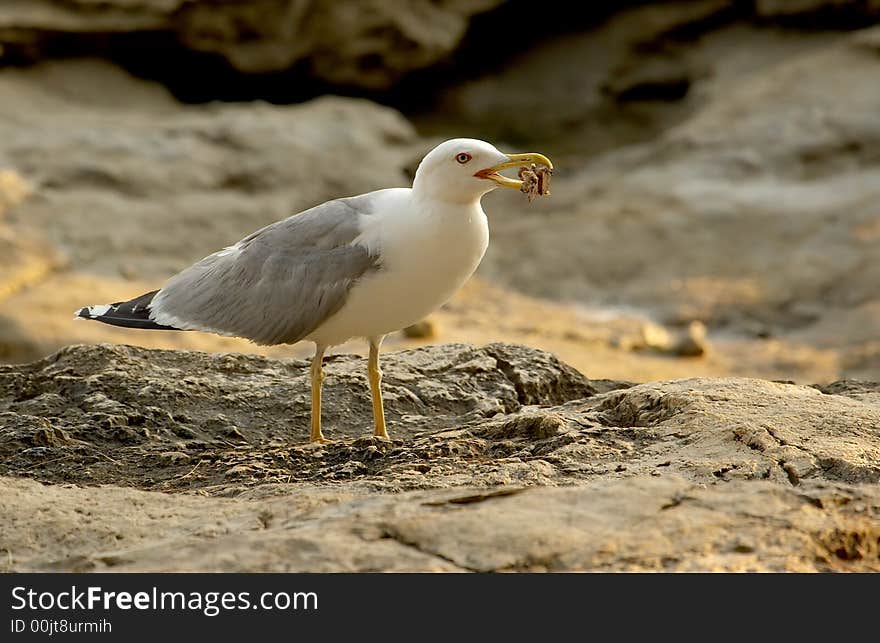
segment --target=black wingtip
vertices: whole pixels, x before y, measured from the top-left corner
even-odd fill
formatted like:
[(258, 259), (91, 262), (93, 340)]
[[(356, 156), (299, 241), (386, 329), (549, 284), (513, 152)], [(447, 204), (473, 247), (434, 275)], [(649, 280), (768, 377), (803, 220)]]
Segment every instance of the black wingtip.
[(152, 291), (131, 300), (107, 305), (82, 307), (76, 314), (75, 319), (89, 319), (116, 326), (131, 328), (153, 330), (180, 330), (173, 327), (160, 324), (150, 319), (150, 304), (157, 291)]

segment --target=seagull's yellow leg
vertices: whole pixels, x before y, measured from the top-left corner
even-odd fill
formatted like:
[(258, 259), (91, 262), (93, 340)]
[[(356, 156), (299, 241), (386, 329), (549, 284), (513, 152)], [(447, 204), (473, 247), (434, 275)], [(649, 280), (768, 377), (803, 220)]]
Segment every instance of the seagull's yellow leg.
[(382, 338), (371, 338), (368, 367), (369, 380), (371, 389), (374, 423), (375, 428), (374, 436), (389, 438), (386, 428), (381, 388), (382, 372), (379, 367), (379, 349), (381, 344)]
[(325, 347), (321, 346), (316, 346), (316, 351), (310, 368), (311, 386), (311, 432), (310, 441), (319, 443), (327, 441), (322, 434), (321, 425), (321, 403), (322, 385), (325, 377), (322, 366), (324, 357)]

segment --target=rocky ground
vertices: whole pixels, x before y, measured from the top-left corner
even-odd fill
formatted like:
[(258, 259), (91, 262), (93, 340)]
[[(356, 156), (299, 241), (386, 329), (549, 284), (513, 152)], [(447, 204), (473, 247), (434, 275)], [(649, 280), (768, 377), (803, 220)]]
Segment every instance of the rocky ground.
[(515, 345), (495, 344), (484, 347), (443, 345), (398, 353), (385, 357), (385, 398), (392, 441), (370, 438), (370, 405), (363, 358), (342, 355), (330, 361), (325, 389), (325, 432), (338, 441), (324, 446), (303, 445), (308, 426), (307, 362), (238, 355), (149, 350), (123, 346), (73, 346), (32, 365), (0, 367), (0, 507), (5, 518), (0, 527), (3, 570), (80, 571), (508, 571), (629, 570), (880, 571), (880, 385), (840, 382), (819, 388), (759, 380), (697, 378), (642, 384), (588, 379), (549, 354)]
[(454, 50), (466, 32), (470, 17), (497, 6), (502, 0), (469, 0), (437, 3), (425, 0), (394, 4), (380, 0), (321, 0), (305, 2), (286, 0), (95, 0), (13, 0), (0, 6), (0, 42), (5, 46), (5, 55), (22, 62), (59, 54), (125, 54), (143, 47), (161, 56), (161, 49), (172, 49), (178, 62), (186, 62), (187, 54), (200, 53), (203, 69), (216, 59), (241, 72), (260, 73), (282, 71), (299, 64), (301, 72), (328, 82), (374, 88), (387, 87), (409, 71), (430, 66)]
[[(880, 83), (880, 7), (857, 0), (625, 3), (566, 12), (561, 2), (531, 21), (531, 2), (474, 1), (390, 3), (209, 0), (37, 0), (0, 6), (0, 363), (0, 433), (0, 567), (6, 570), (877, 570), (880, 565), (880, 410), (880, 223)], [(485, 137), (507, 151), (541, 151), (556, 160), (552, 197), (528, 204), (520, 193), (493, 193), (484, 200), (493, 239), (477, 277), (424, 325), (388, 338), (385, 370), (391, 442), (373, 440), (361, 344), (343, 345), (329, 363), (324, 418), (336, 444), (303, 447), (308, 417), (307, 346), (260, 348), (241, 340), (194, 333), (148, 333), (71, 320), (73, 309), (153, 291), (174, 272), (270, 222), (331, 198), (408, 183), (419, 159), (438, 139), (462, 135)]]
[[(19, 362), (36, 359), (70, 343), (110, 341), (153, 347), (254, 352), (278, 356), (305, 356), (308, 347), (262, 349), (243, 341), (191, 333), (144, 333), (95, 324), (71, 323), (71, 312), (82, 305), (126, 299), (160, 286), (174, 271), (278, 218), (339, 195), (359, 193), (380, 186), (405, 185), (415, 163), (430, 144), (396, 111), (361, 100), (324, 98), (301, 105), (181, 105), (156, 84), (137, 80), (106, 63), (95, 60), (45, 64), (31, 69), (0, 71), (0, 133), (0, 158), (5, 166), (0, 192), (0, 359)], [(593, 179), (562, 168), (551, 198), (529, 205), (521, 195), (490, 194), (486, 201), (494, 241), (479, 279), (440, 313), (427, 337), (392, 337), (388, 345), (399, 348), (435, 341), (520, 342), (555, 352), (578, 368), (600, 376), (641, 380), (689, 375), (745, 375), (812, 382), (871, 373), (871, 335), (841, 336), (824, 316), (814, 327), (819, 337), (798, 338), (789, 327), (759, 323), (748, 317), (761, 303), (745, 276), (686, 276), (674, 272), (716, 270), (693, 260), (684, 269), (668, 256), (666, 247), (690, 243), (688, 234), (717, 235), (718, 217), (708, 219), (702, 232), (675, 208), (657, 211), (634, 190), (627, 201), (618, 201), (609, 178), (609, 200), (591, 197), (589, 209), (575, 199)], [(872, 245), (856, 237), (838, 243), (859, 265), (850, 282), (869, 293)], [(742, 270), (753, 270), (747, 263), (777, 256), (765, 243), (759, 251), (725, 255)], [(735, 211), (724, 225), (738, 226), (741, 251), (760, 230)], [(855, 324), (871, 317), (871, 302), (844, 315)], [(544, 297), (531, 297), (486, 283), (489, 278)], [(662, 223), (675, 238), (658, 247), (655, 236)], [(786, 226), (808, 225), (805, 235), (817, 230), (816, 224), (789, 217)], [(696, 352), (682, 349), (696, 322)], [(699, 261), (718, 262), (708, 249)], [(715, 313), (722, 304), (733, 322)], [(661, 221), (637, 223), (636, 214)], [(852, 341), (861, 353), (846, 357)], [(699, 327), (709, 322), (708, 342)], [(643, 297), (653, 289), (665, 296)]]
[(559, 178), (554, 197), (543, 204), (546, 216), (508, 218), (495, 226), (493, 244), (482, 274), (532, 295), (652, 310), (658, 320), (677, 326), (698, 319), (716, 333), (732, 332), (754, 338), (778, 338), (789, 345), (834, 350), (840, 375), (876, 379), (880, 366), (876, 331), (880, 324), (880, 266), (877, 204), (880, 199), (880, 130), (875, 116), (880, 110), (880, 90), (860, 80), (880, 72), (880, 30), (874, 28), (727, 83), (710, 95), (696, 113), (651, 141), (599, 155), (584, 167)]

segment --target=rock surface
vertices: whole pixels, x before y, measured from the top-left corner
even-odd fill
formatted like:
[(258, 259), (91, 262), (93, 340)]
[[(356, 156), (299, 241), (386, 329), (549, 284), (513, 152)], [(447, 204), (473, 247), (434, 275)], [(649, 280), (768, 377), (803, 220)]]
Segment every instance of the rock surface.
[[(108, 36), (135, 38), (167, 47), (169, 43), (182, 49), (221, 55), (234, 69), (249, 73), (282, 71), (302, 62), (313, 76), (332, 83), (377, 89), (388, 87), (407, 72), (432, 65), (455, 49), (465, 33), (471, 16), (495, 7), (501, 0), (476, 0), (388, 2), (380, 0), (106, 0), (67, 0), (62, 3), (51, 0), (14, 0), (0, 5), (0, 46), (7, 48), (7, 55), (25, 59), (37, 59), (60, 49), (94, 56)], [(117, 47), (126, 47), (126, 41), (118, 41)]]
[(0, 82), (0, 136), (0, 166), (12, 166), (36, 187), (37, 194), (12, 213), (68, 252), (72, 264), (132, 278), (169, 274), (273, 221), (332, 198), (406, 183), (403, 167), (410, 159), (410, 146), (416, 139), (412, 126), (395, 111), (361, 100), (326, 97), (297, 106), (247, 105), (181, 106), (158, 85), (133, 79), (114, 66), (96, 60), (45, 64), (35, 69), (3, 72)]
[[(398, 112), (363, 101), (327, 98), (288, 108), (259, 104), (183, 106), (156, 84), (138, 80), (103, 61), (78, 60), (44, 64), (25, 70), (0, 71), (0, 165), (16, 169), (0, 171), (0, 207), (9, 207), (0, 226), (0, 243), (9, 250), (0, 254), (0, 360), (21, 362), (37, 359), (70, 343), (130, 343), (149, 347), (241, 352), (306, 357), (309, 346), (260, 348), (245, 341), (198, 333), (145, 333), (93, 323), (72, 323), (71, 312), (84, 305), (116, 301), (159, 288), (172, 273), (270, 222), (327, 199), (409, 182), (406, 173), (430, 143), (418, 136)], [(557, 353), (576, 367), (607, 377), (641, 379), (733, 374), (818, 381), (834, 380), (840, 370), (832, 351), (774, 343), (710, 337), (698, 343), (706, 353), (702, 359), (674, 359), (685, 348), (674, 329), (665, 329), (642, 314), (556, 304), (524, 297), (476, 280), (438, 314), (434, 337), (389, 338), (388, 346), (402, 348), (429, 341), (487, 343), (497, 341), (522, 342)], [(492, 194), (486, 204), (494, 235), (503, 233), (511, 216)], [(529, 215), (540, 219), (546, 204), (536, 202)], [(361, 342), (343, 349), (362, 351)]]
[(370, 408), (362, 358), (344, 355), (329, 362), (324, 404), (328, 435), (346, 439), (320, 447), (297, 444), (308, 434), (307, 362), (104, 346), (72, 347), (34, 364), (0, 367), (0, 511), (0, 548), (5, 570), (228, 571), (497, 571), (637, 570), (880, 571), (880, 384), (841, 382), (820, 388), (745, 379), (691, 379), (641, 384), (588, 379), (548, 354), (516, 345), (494, 344), (482, 348), (448, 344), (385, 356), (386, 404), (392, 441), (370, 438)]
[(798, 55), (713, 88), (701, 108), (654, 140), (599, 155), (583, 168), (558, 169), (552, 198), (539, 204), (540, 216), (528, 215), (524, 205), (504, 194), (503, 205), (511, 215), (493, 219), (493, 242), (482, 274), (533, 295), (616, 306), (635, 306), (652, 311), (665, 323), (682, 326), (699, 319), (715, 332), (724, 329), (757, 337), (783, 337), (794, 343), (839, 351), (842, 374), (876, 380), (880, 361), (875, 330), (880, 322), (880, 251), (876, 204), (880, 201), (880, 85), (862, 80), (880, 74), (880, 29), (861, 31), (836, 44)]
[[(418, 116), (421, 128), (442, 130), (452, 124), (479, 131), (488, 138), (554, 145), (555, 158), (570, 166), (584, 157), (631, 143), (648, 141), (701, 108), (708, 94), (724, 93), (729, 83), (842, 39), (847, 31), (880, 22), (880, 3), (855, 0), (819, 0), (746, 3), (723, 0), (682, 1), (618, 3), (612, 8), (606, 3), (554, 3), (542, 8), (541, 27), (510, 17), (508, 30), (519, 28), (518, 36), (532, 44), (499, 61), (489, 51), (489, 59), (497, 62), (487, 69), (478, 65), (460, 81), (438, 93), (439, 106)], [(524, 3), (508, 3), (490, 14), (495, 21), (524, 11)], [(550, 30), (554, 37), (531, 39), (533, 31)], [(493, 34), (479, 32), (473, 38), (491, 42)], [(469, 50), (460, 56), (461, 67), (470, 63)]]
[[(417, 122), (431, 136), (479, 135), (510, 151), (533, 147), (558, 161), (553, 197), (527, 205), (520, 194), (493, 194), (485, 200), (494, 238), (482, 274), (526, 294), (476, 279), (431, 319), (435, 340), (475, 342), (398, 353), (383, 358), (391, 442), (370, 438), (370, 404), (363, 357), (336, 355), (327, 364), (325, 425), (336, 444), (304, 446), (310, 408), (304, 347), (259, 349), (265, 357), (244, 341), (193, 333), (145, 333), (71, 321), (72, 309), (151, 291), (177, 270), (271, 221), (330, 198), (406, 183), (417, 161), (432, 144), (396, 111), (367, 102), (328, 97), (297, 106), (180, 104), (160, 85), (133, 78), (107, 62), (74, 59), (0, 71), (0, 361), (25, 362), (73, 342), (110, 342), (227, 352), (222, 355), (116, 346), (72, 346), (35, 363), (0, 367), (0, 569), (7, 571), (432, 571), (703, 570), (880, 571), (880, 384), (849, 379), (813, 387), (769, 381), (830, 382), (843, 376), (880, 380), (878, 218), (880, 85), (880, 31), (843, 34), (880, 16), (877, 0), (641, 3), (594, 11), (590, 31), (546, 38), (565, 9), (542, 6), (542, 24), (521, 21), (524, 4), (486, 0), (413, 3), (179, 0), (14, 0), (0, 5), (0, 64), (91, 54), (121, 60), (126, 46), (153, 51), (149, 73), (169, 83), (182, 54), (205, 70), (223, 60), (242, 73), (287, 70), (286, 81), (321, 81), (377, 90), (449, 56), (478, 11), (520, 21), (521, 58), (473, 61), (493, 74), (442, 89), (445, 100)], [(501, 338), (548, 349), (594, 380), (540, 351), (492, 342)], [(423, 341), (390, 337), (391, 349)], [(480, 54), (471, 41), (459, 62)]]
[[(878, 74), (877, 30), (845, 35), (832, 29), (864, 24), (876, 2), (800, 3), (761, 3), (755, 7), (708, 0), (623, 8), (590, 32), (539, 40), (499, 74), (444, 92), (466, 100), (441, 104), (444, 137), (472, 133), (489, 137), (504, 149), (529, 149), (472, 123), (469, 114), (489, 114), (516, 141), (527, 129), (535, 147), (559, 160), (553, 197), (528, 205), (520, 194), (490, 194), (484, 201), (494, 237), (477, 285), (439, 312), (436, 336), (388, 342), (398, 348), (426, 341), (518, 342), (549, 350), (581, 369), (607, 377), (642, 381), (690, 375), (745, 375), (810, 383), (848, 377), (880, 379), (877, 237), (877, 89), (862, 79)], [(175, 271), (278, 218), (332, 197), (406, 183), (415, 163), (434, 140), (421, 137), (398, 112), (368, 102), (329, 98), (287, 107), (259, 104), (181, 106), (162, 86), (133, 78), (106, 62), (74, 60), (0, 70), (0, 171), (27, 184), (30, 196), (6, 213), (0, 229), (0, 361), (34, 360), (70, 343), (117, 342), (156, 347), (304, 356), (308, 347), (259, 349), (245, 342), (194, 333), (150, 334), (70, 321), (70, 311), (85, 304), (115, 301), (157, 288)], [(94, 13), (178, 12), (196, 2), (94, 2)], [(795, 16), (829, 18), (823, 30), (781, 30), (765, 26)], [(0, 11), (43, 13), (65, 7), (75, 14), (80, 3), (6, 3)], [(665, 92), (686, 80), (685, 95)]]
[[(325, 97), (298, 106), (246, 105), (183, 106), (159, 85), (133, 78), (113, 65), (93, 59), (43, 64), (26, 70), (7, 69), (0, 72), (0, 306), (0, 360), (22, 361), (37, 358), (71, 342), (124, 341), (126, 332), (71, 323), (73, 309), (101, 301), (117, 301), (157, 288), (173, 273), (271, 222), (330, 199), (407, 183), (404, 169), (411, 161), (418, 139), (412, 126), (396, 111), (362, 100)], [(185, 348), (247, 350), (247, 342), (179, 334), (175, 337), (144, 337), (130, 340)]]

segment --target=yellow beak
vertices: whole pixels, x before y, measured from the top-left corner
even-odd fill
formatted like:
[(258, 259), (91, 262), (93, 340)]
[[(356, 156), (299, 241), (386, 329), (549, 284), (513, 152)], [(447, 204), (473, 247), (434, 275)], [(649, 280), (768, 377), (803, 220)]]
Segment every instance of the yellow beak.
[(498, 173), (500, 170), (523, 166), (527, 166), (532, 163), (553, 169), (552, 163), (546, 156), (536, 153), (526, 153), (522, 154), (511, 154), (507, 155), (509, 160), (494, 166), (480, 170), (474, 174), (475, 178), (488, 179), (503, 187), (511, 188), (519, 190), (522, 185), (522, 181), (505, 177)]

